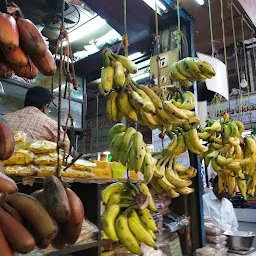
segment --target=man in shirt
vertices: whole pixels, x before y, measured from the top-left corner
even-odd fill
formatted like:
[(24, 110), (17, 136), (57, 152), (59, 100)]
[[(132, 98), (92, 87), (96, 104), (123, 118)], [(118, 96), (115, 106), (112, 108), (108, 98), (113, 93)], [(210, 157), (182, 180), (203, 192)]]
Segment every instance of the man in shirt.
[[(51, 102), (52, 98), (51, 92), (47, 89), (43, 87), (38, 86), (34, 86), (27, 91), (25, 98), (24, 104), (24, 108), (15, 112), (8, 114), (4, 116), (14, 131), (20, 131), (26, 133), (28, 139), (37, 139), (46, 140), (50, 141), (57, 142), (58, 129), (58, 125), (56, 121), (51, 119), (47, 116), (49, 112), (49, 106)], [(61, 142), (63, 142), (62, 147), (68, 150), (70, 146), (70, 142), (67, 134), (63, 143), (64, 132), (61, 127), (60, 134)]]
[(237, 231), (238, 227), (238, 224), (235, 212), (232, 204), (229, 200), (224, 197), (225, 193), (225, 191), (219, 194), (218, 191), (218, 176), (216, 176), (212, 184), (213, 188), (210, 192), (203, 195), (203, 199), (204, 215), (211, 218), (214, 224), (220, 228), (221, 228), (226, 231)]

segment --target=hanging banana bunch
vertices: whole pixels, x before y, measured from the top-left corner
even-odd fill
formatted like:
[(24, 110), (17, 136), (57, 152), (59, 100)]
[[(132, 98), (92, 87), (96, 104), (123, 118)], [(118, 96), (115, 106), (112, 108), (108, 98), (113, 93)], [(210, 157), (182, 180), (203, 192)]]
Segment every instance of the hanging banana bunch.
[(240, 191), (245, 199), (246, 199), (248, 195), (254, 197), (255, 193), (256, 179), (256, 173), (255, 169), (256, 163), (256, 148), (255, 137), (249, 137), (242, 140), (242, 134), (244, 130), (244, 125), (239, 121), (235, 120), (231, 120), (229, 114), (225, 113), (223, 117), (219, 120), (213, 120), (211, 119), (207, 120), (207, 125), (199, 133), (199, 137), (208, 143), (208, 150), (199, 156), (204, 159), (207, 166), (210, 164), (214, 171), (218, 173), (219, 177), (219, 191), (220, 193), (227, 188), (228, 190), (228, 194), (233, 197), (236, 193), (236, 187), (238, 186)]
[(196, 58), (188, 57), (174, 63), (171, 67), (171, 77), (173, 81), (180, 81), (182, 85), (188, 87), (193, 85), (192, 82), (194, 81), (198, 81), (205, 82), (206, 79), (210, 79), (217, 74), (215, 72), (210, 63)]
[(158, 229), (150, 211), (157, 212), (157, 210), (150, 191), (146, 184), (119, 183), (118, 183), (114, 183), (106, 187), (102, 192), (102, 200), (105, 205), (105, 211), (103, 217), (102, 227), (105, 239), (110, 239), (114, 241), (118, 241), (128, 250), (132, 253), (138, 255), (144, 255), (140, 247), (140, 242), (141, 242), (157, 250), (157, 246), (155, 242), (156, 237), (154, 233)]

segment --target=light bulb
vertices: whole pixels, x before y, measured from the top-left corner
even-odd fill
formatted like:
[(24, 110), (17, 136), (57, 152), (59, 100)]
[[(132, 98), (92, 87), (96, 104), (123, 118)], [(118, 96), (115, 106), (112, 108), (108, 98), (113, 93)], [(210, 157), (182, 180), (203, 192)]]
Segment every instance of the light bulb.
[(247, 86), (247, 82), (245, 78), (245, 74), (242, 74), (241, 77), (241, 85), (240, 83), (241, 87), (242, 88), (246, 88)]
[(204, 5), (204, 0), (196, 0), (199, 5)]

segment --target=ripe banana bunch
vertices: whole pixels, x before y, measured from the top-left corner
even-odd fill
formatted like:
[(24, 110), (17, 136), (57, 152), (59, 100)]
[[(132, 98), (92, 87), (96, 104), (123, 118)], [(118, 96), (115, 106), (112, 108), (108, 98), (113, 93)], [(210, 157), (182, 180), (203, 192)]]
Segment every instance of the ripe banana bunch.
[(176, 162), (179, 157), (179, 155), (186, 151), (187, 149), (184, 136), (183, 134), (179, 134), (175, 137), (168, 133), (172, 138), (172, 139), (168, 146), (161, 152), (153, 155), (157, 162), (155, 168), (152, 180), (151, 179), (150, 184), (156, 192), (161, 193), (166, 192), (171, 198), (175, 198), (180, 196), (180, 194), (187, 195), (195, 191), (189, 187), (192, 183), (191, 179), (196, 176), (197, 172), (193, 167), (186, 168)]
[(114, 241), (118, 241), (128, 250), (132, 253), (138, 255), (144, 255), (140, 247), (140, 242), (157, 249), (154, 232), (157, 231), (157, 226), (150, 212), (150, 211), (157, 212), (157, 209), (154, 203), (151, 193), (146, 184), (118, 183), (113, 183), (106, 187), (102, 192), (102, 201), (106, 204), (106, 209), (103, 216), (102, 228), (105, 235), (110, 239)]
[(221, 193), (227, 188), (229, 196), (235, 196), (236, 192), (236, 187), (238, 186), (240, 191), (245, 199), (249, 196), (247, 195), (254, 196), (255, 192), (255, 182), (256, 176), (255, 172), (256, 160), (256, 143), (253, 137), (248, 137), (244, 139), (240, 139), (244, 130), (244, 125), (239, 121), (235, 120), (231, 120), (229, 114), (226, 112), (220, 120), (207, 120), (207, 124), (199, 134), (200, 138), (208, 143), (208, 150), (200, 155), (201, 160), (204, 159), (207, 166), (211, 163), (213, 170), (217, 172), (219, 176), (219, 192)]
[(130, 60), (127, 57), (115, 54), (109, 49), (105, 49), (102, 51), (103, 67), (101, 71), (101, 82), (99, 86), (99, 92), (103, 95), (108, 95), (112, 89), (116, 89), (121, 87), (124, 85), (125, 81), (126, 74), (130, 73), (134, 75), (137, 71), (137, 66)]
[(211, 65), (208, 62), (197, 59), (197, 58), (188, 57), (174, 63), (171, 67), (171, 77), (173, 81), (180, 81), (183, 85), (187, 87), (192, 86), (192, 82), (195, 81), (199, 81), (203, 82), (207, 79), (211, 79), (214, 75), (215, 77), (215, 72)]

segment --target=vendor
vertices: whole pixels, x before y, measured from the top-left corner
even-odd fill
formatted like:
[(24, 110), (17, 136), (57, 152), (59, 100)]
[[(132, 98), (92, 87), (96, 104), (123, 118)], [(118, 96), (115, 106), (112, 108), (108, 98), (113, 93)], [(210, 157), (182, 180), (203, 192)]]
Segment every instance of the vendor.
[[(27, 139), (31, 139), (46, 140), (50, 141), (57, 142), (58, 129), (58, 125), (56, 121), (52, 119), (47, 116), (49, 112), (49, 106), (51, 102), (52, 98), (51, 92), (47, 89), (43, 87), (38, 86), (34, 86), (28, 90), (25, 97), (24, 108), (15, 112), (8, 114), (4, 116), (14, 131), (18, 131), (26, 133)], [(68, 150), (70, 146), (70, 142), (68, 136), (66, 135), (63, 143), (64, 133), (64, 132), (61, 126), (60, 134), (61, 142), (63, 142), (61, 146), (67, 150)]]
[(221, 192), (223, 193), (218, 193), (218, 176), (216, 176), (213, 181), (212, 184), (213, 188), (210, 192), (203, 195), (203, 201), (204, 213), (205, 217), (210, 217), (215, 225), (221, 228), (226, 231), (237, 231), (238, 227), (238, 224), (235, 212), (232, 204), (229, 200), (224, 197), (225, 193), (225, 191)]

